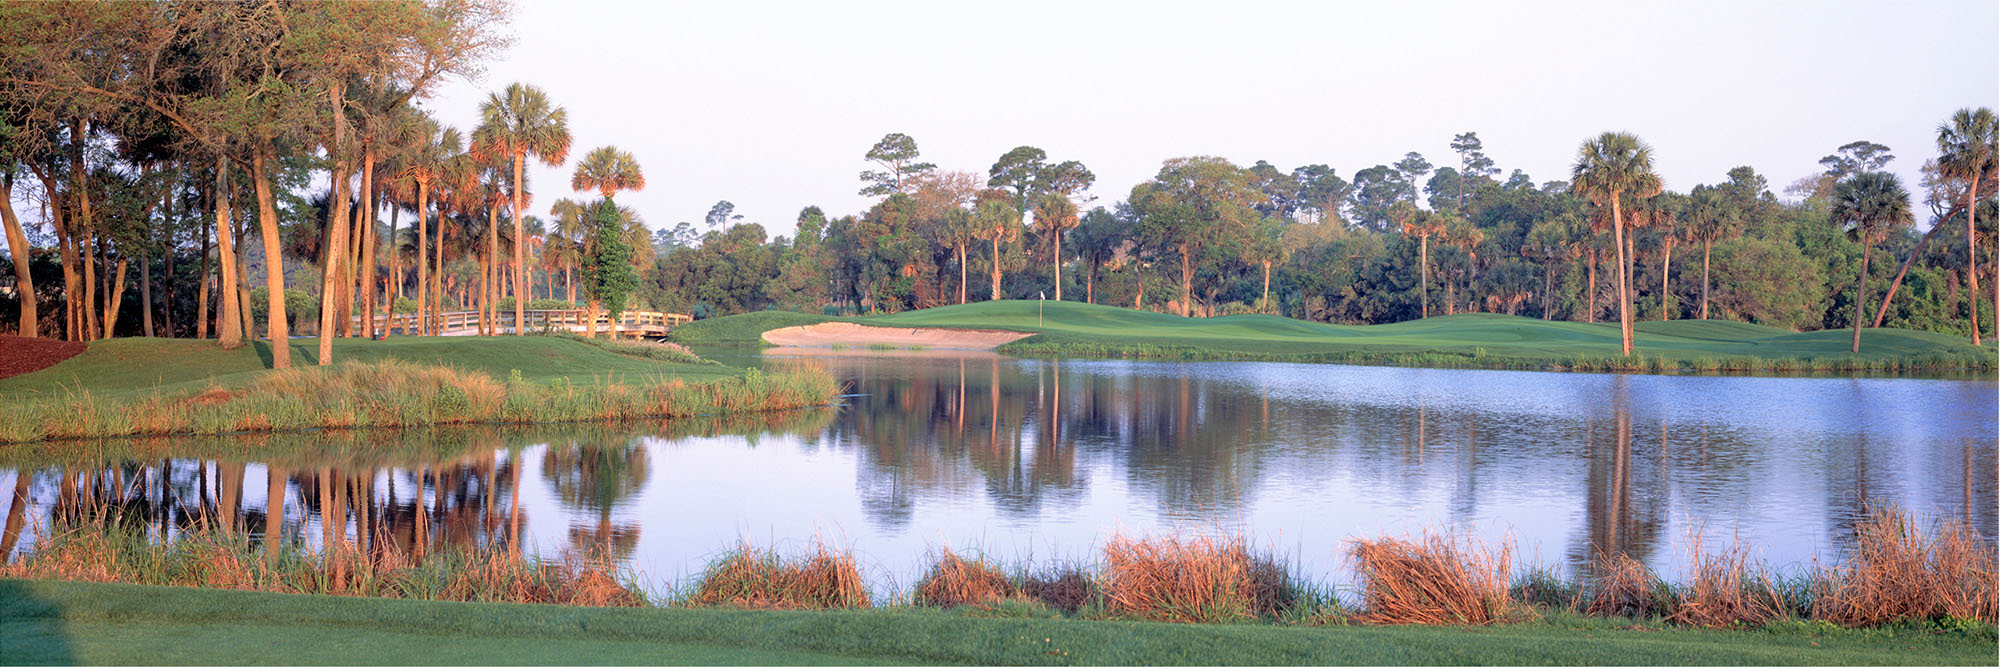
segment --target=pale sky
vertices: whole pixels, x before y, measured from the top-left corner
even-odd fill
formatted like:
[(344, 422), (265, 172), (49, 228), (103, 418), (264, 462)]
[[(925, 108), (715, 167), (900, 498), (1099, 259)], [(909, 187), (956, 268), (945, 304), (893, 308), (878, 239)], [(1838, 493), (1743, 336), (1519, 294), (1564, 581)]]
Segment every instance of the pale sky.
[[(1245, 5), (1237, 3), (699, 3), (520, 0), (511, 26), (519, 40), (476, 82), (452, 82), (425, 104), (447, 122), (469, 130), (485, 93), (517, 80), (540, 86), (569, 111), (573, 162), (593, 147), (611, 143), (634, 153), (647, 171), (647, 190), (619, 196), (657, 229), (700, 219), (721, 198), (775, 234), (788, 234), (799, 208), (817, 203), (832, 216), (860, 212), (872, 202), (856, 193), (867, 149), (889, 131), (913, 135), (928, 162), (982, 174), (1004, 152), (1023, 143), (1045, 149), (1053, 161), (1079, 159), (1096, 173), (1098, 204), (1118, 201), (1169, 157), (1216, 154), (1246, 166), (1262, 158), (1285, 170), (1308, 163), (1331, 164), (1343, 178), (1418, 150), (1436, 165), (1457, 164), (1447, 145), (1454, 134), (1476, 130), (1503, 175), (1519, 167), (1539, 182), (1564, 177), (1582, 139), (1606, 130), (1632, 131), (1655, 146), (1656, 166), (1673, 190), (1720, 181), (1729, 168), (1747, 163), (1769, 178), (1774, 191), (1819, 170), (1818, 159), (1857, 138), (1887, 144), (1898, 158), (1890, 166), (1917, 192), (1919, 165), (1934, 154), (1934, 128), (1958, 107), (2000, 105), (2000, 4), (1991, 0), (1914, 2), (1377, 2)], [(536, 168), (535, 213), (568, 192), (568, 165)]]

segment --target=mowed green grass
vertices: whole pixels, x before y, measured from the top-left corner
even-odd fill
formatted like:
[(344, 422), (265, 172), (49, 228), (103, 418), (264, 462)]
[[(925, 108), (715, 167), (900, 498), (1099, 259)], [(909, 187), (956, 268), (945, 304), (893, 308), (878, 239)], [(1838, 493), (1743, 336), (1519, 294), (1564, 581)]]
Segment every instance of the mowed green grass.
[[(102, 398), (128, 398), (154, 391), (198, 390), (211, 385), (230, 387), (249, 381), (271, 366), (269, 341), (261, 341), (233, 350), (224, 350), (214, 341), (150, 338), (122, 338), (91, 342), (86, 352), (44, 370), (0, 380), (0, 402), (65, 396), (81, 390)], [(381, 341), (365, 339), (336, 339), (333, 348), (334, 360), (378, 361), (390, 358), (484, 372), (504, 380), (517, 369), (525, 379), (544, 382), (561, 376), (579, 384), (675, 377), (693, 382), (734, 375), (741, 371), (721, 366), (678, 364), (617, 354), (582, 342), (544, 336), (456, 337), (397, 337)], [(312, 365), (317, 360), (317, 340), (293, 340), (290, 355), (295, 368)]]
[[(876, 316), (837, 318), (789, 313), (756, 313), (703, 320), (676, 329), (673, 337), (684, 342), (753, 342), (767, 329), (836, 320), (884, 326), (999, 329), (1039, 334), (1010, 346), (1018, 350), (1060, 352), (1064, 347), (1189, 348), (1224, 354), (1280, 357), (1438, 353), (1557, 363), (1580, 358), (1620, 356), (1620, 336), (1616, 323), (1559, 322), (1495, 314), (1465, 314), (1378, 325), (1332, 325), (1263, 314), (1197, 318), (1070, 302), (992, 301)], [(1885, 328), (1864, 330), (1860, 355), (1849, 354), (1851, 330), (1799, 332), (1718, 319), (1636, 322), (1635, 350), (1640, 356), (1676, 361), (1729, 358), (1874, 361), (1955, 356), (1973, 358), (1994, 353), (1957, 338), (1929, 332)]]
[(0, 636), (5, 636), (4, 663), (15, 664), (70, 663), (236, 664), (240, 663), (477, 664), (663, 663), (1308, 664), (1979, 664), (1993, 661), (1992, 631), (1846, 630), (1795, 625), (1781, 630), (1706, 631), (1579, 617), (1486, 628), (1171, 624), (1050, 618), (990, 618), (926, 609), (783, 612), (728, 609), (611, 609), (349, 598), (108, 584), (0, 580)]

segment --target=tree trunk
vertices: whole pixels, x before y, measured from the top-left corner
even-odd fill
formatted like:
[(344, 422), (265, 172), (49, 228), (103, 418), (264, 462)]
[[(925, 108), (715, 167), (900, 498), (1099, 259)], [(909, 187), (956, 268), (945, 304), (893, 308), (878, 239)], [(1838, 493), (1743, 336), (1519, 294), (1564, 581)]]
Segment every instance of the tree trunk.
[(1704, 239), (1703, 270), (1703, 281), (1699, 319), (1708, 319), (1710, 288), (1711, 284), (1710, 269), (1710, 258), (1712, 247), (1712, 241)]
[(204, 218), (201, 231), (201, 251), (197, 284), (197, 300), (198, 304), (196, 325), (197, 333), (196, 338), (206, 340), (209, 332), (210, 256), (211, 221)]
[(142, 332), (143, 336), (148, 338), (155, 337), (153, 317), (152, 288), (150, 277), (150, 259), (142, 256), (140, 260), (141, 270), (141, 286)]
[[(125, 290), (125, 281), (130, 260), (126, 258), (121, 258), (117, 261), (113, 279), (106, 287), (103, 322), (102, 339), (108, 339), (114, 337), (115, 327)], [(107, 266), (109, 261), (107, 257)]]
[(1551, 320), (1550, 312), (1551, 308), (1550, 300), (1552, 295), (1552, 281), (1554, 262), (1552, 261), (1545, 264), (1545, 280), (1544, 289), (1541, 300), (1542, 312), (1542, 318), (1545, 322)]
[[(16, 282), (16, 291), (21, 304), (18, 322), (18, 335), (26, 337), (38, 337), (38, 303), (31, 273), (31, 258), (30, 247), (12, 204), (12, 193), (14, 174), (11, 170), (4, 174), (0, 174), (0, 224), (4, 224), (5, 237), (13, 263)], [(0, 551), (0, 558), (4, 558), (7, 551)], [(27, 475), (21, 474), (21, 478), (26, 479)]]
[(967, 303), (967, 265), (966, 245), (963, 241), (956, 243), (958, 263), (960, 268), (960, 281), (958, 287), (958, 300), (961, 305)]
[[(498, 321), (498, 295), (501, 290), (496, 274), (499, 269), (497, 222), (498, 209), (488, 204), (487, 208), (489, 216), (484, 250), (481, 254), (481, 279), (482, 301), (480, 312), (480, 330), (485, 335), (493, 335), (497, 333)], [(516, 299), (517, 307), (521, 300)]]
[(1002, 299), (1001, 282), (1001, 267), (1000, 244), (999, 236), (996, 234), (992, 241), (991, 285), (990, 300), (998, 300)]
[(1427, 251), (1428, 243), (1428, 234), (1420, 235), (1420, 283), (1419, 287), (1420, 297), (1420, 318), (1428, 318), (1428, 255)]
[(1671, 261), (1672, 244), (1664, 244), (1663, 249), (1663, 265), (1662, 286), (1660, 295), (1661, 303), (1661, 316), (1662, 322), (1671, 319), (1670, 315), (1672, 308), (1670, 303), (1672, 298), (1670, 289)]
[(362, 320), (363, 336), (373, 338), (377, 332), (374, 309), (377, 296), (377, 260), (376, 215), (377, 211), (376, 186), (373, 177), (375, 159), (373, 147), (364, 150), (362, 181), (362, 199), (363, 204), (361, 226), (362, 236), (358, 241), (361, 245), (361, 269), (357, 287), (361, 292), (362, 303), (360, 308)]
[(522, 212), (524, 206), (522, 186), (524, 178), (523, 171), (524, 154), (517, 150), (513, 158), (514, 186), (511, 194), (512, 206), (512, 220), (514, 232), (513, 255), (514, 311), (515, 335), (525, 335), (525, 313), (526, 299), (521, 289), (526, 268), (525, 236)]
[(1267, 260), (1262, 262), (1263, 274), (1263, 286), (1262, 293), (1261, 308), (1265, 310), (1270, 310), (1269, 292), (1270, 278), (1271, 262)]
[(1181, 315), (1185, 317), (1191, 317), (1193, 312), (1192, 307), (1192, 294), (1191, 290), (1192, 280), (1191, 249), (1184, 243), (1179, 246), (1180, 250), (1181, 270)]
[[(1978, 184), (1984, 176), (1982, 171), (1976, 171), (1967, 194), (1967, 251), (1968, 262), (1966, 274), (1969, 281), (1968, 303), (1971, 333), (1973, 344), (1981, 345), (1980, 320), (1978, 310), (1978, 264), (1976, 258), (1975, 226)], [(2000, 309), (2000, 296), (1996, 296), (1996, 307)], [(2000, 321), (2000, 314), (1996, 314), (1996, 321)], [(1996, 328), (1996, 335), (2000, 335), (2000, 328)], [(1996, 289), (2000, 289), (2000, 285), (1996, 285)]]
[[(386, 321), (385, 330), (392, 329), (397, 320), (396, 301), (402, 297), (403, 279), (400, 264), (400, 246), (397, 234), (401, 207), (391, 203), (391, 225), (387, 245), (384, 251), (388, 259), (388, 270), (386, 274), (387, 285), (384, 290), (384, 303), (382, 308)], [(405, 326), (401, 332), (407, 334), (409, 329)]]
[(1858, 353), (1860, 344), (1860, 335), (1865, 309), (1865, 304), (1867, 293), (1865, 287), (1869, 267), (1871, 247), (1864, 238), (1863, 247), (1864, 251), (1860, 274), (1858, 279), (1855, 305), (1853, 319), (1853, 334), (1851, 352)]
[(330, 108), (333, 119), (333, 144), (327, 147), (333, 170), (331, 175), (332, 199), (325, 226), (331, 241), (322, 245), (323, 265), (319, 305), (317, 363), (322, 366), (333, 364), (332, 345), (337, 333), (336, 314), (344, 320), (348, 314), (340, 308), (343, 286), (351, 281), (344, 279), (348, 250), (350, 199), (348, 194), (350, 163), (346, 155), (346, 122), (342, 107), (345, 85), (337, 78), (329, 87)]
[(432, 275), (430, 299), (432, 303), (432, 321), (430, 335), (442, 335), (444, 323), (444, 298), (446, 277), (442, 267), (442, 258), (445, 242), (445, 226), (443, 206), (441, 204), (435, 227), (437, 238), (432, 247), (431, 269)]
[(429, 232), (428, 181), (418, 180), (418, 203), (419, 227), (417, 235), (416, 256), (417, 272), (416, 295), (417, 307), (416, 318), (420, 335), (428, 335), (431, 331), (430, 317), (429, 288), (430, 277), (427, 251)]
[(228, 178), (229, 160), (218, 152), (214, 198), (215, 215), (214, 222), (218, 251), (219, 286), (218, 293), (219, 299), (218, 336), (220, 344), (224, 349), (234, 349), (245, 344), (245, 328), (250, 322), (241, 315), (247, 306), (241, 302), (240, 266), (233, 239), (233, 213), (230, 206), (231, 189)]
[[(267, 311), (267, 336), (270, 341), (273, 369), (290, 369), (289, 333), (285, 300), (281, 245), (275, 203), (270, 186), (266, 152), (270, 150), (269, 145), (260, 145), (253, 150), (252, 175), (259, 210), (258, 219), (266, 263)], [(322, 351), (323, 360), (326, 353)]]
[(80, 239), (79, 252), (82, 258), (83, 298), (80, 304), (84, 319), (81, 340), (96, 340), (99, 331), (95, 289), (96, 285), (94, 256), (91, 250), (91, 231), (94, 223), (90, 205), (84, 147), (89, 132), (88, 121), (79, 118), (71, 122), (71, 195), (75, 204), (71, 221), (73, 239)]
[(1052, 258), (1055, 283), (1054, 289), (1056, 301), (1062, 301), (1061, 244), (1061, 228), (1053, 231), (1053, 249)]
[(1612, 192), (1614, 239), (1618, 256), (1619, 305), (1621, 338), (1621, 349), (1624, 356), (1630, 357), (1632, 352), (1633, 334), (1631, 323), (1631, 305), (1629, 276), (1631, 263), (1627, 253), (1623, 231), (1622, 208), (1620, 202), (1620, 193)]

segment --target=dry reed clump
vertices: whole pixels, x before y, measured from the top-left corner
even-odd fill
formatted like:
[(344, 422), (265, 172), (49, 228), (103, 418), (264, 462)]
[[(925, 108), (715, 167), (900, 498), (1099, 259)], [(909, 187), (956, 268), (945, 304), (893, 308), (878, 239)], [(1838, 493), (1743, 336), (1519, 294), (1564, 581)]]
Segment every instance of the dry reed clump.
[(689, 603), (704, 606), (726, 605), (752, 608), (785, 609), (867, 608), (871, 605), (869, 592), (851, 553), (830, 551), (824, 544), (815, 543), (812, 554), (803, 559), (785, 561), (774, 551), (744, 545), (710, 565), (699, 581)]
[(1996, 623), (1996, 555), (1967, 524), (1957, 521), (1942, 522), (1925, 532), (1911, 516), (1895, 509), (1875, 509), (1857, 526), (1854, 554), (1844, 563), (1818, 575), (1813, 585), (1812, 617), (1847, 626), (1872, 626), (1899, 620), (1929, 620), (1947, 616)]
[(1593, 564), (1589, 585), (1590, 595), (1584, 611), (1592, 615), (1637, 618), (1666, 615), (1671, 611), (1671, 592), (1652, 570), (1624, 552), (1601, 553)]
[(419, 560), (398, 551), (388, 542), (364, 550), (347, 541), (318, 553), (307, 553), (291, 546), (275, 553), (263, 551), (241, 536), (220, 535), (205, 530), (185, 533), (166, 545), (153, 543), (143, 534), (109, 525), (65, 531), (42, 539), (27, 556), (0, 567), (0, 576), (8, 577), (353, 596), (594, 606), (645, 606), (644, 597), (618, 581), (616, 566), (594, 560), (570, 559), (554, 564), (495, 550), (451, 550)]
[(1533, 613), (1510, 598), (1508, 585), (1512, 558), (1512, 545), (1503, 545), (1495, 551), (1466, 538), (1428, 533), (1419, 539), (1382, 538), (1375, 540), (1356, 540), (1350, 551), (1350, 561), (1356, 568), (1363, 584), (1363, 610), (1352, 618), (1358, 622), (1379, 624), (1429, 624), (1484, 625), (1512, 620)]
[(1675, 598), (1673, 612), (1667, 615), (1667, 620), (1677, 624), (1714, 629), (1760, 626), (1785, 617), (1787, 608), (1784, 598), (1767, 573), (1759, 566), (1752, 565), (1748, 553), (1739, 542), (1718, 553), (1703, 553), (1701, 535), (1694, 534), (1690, 546), (1692, 579), (1681, 586)]
[(1020, 596), (1020, 592), (999, 569), (983, 559), (965, 560), (946, 548), (916, 587), (914, 598), (915, 604), (950, 608), (963, 605), (986, 606)]
[(1209, 622), (1249, 619), (1262, 606), (1256, 598), (1259, 588), (1253, 578), (1252, 559), (1240, 539), (1157, 537), (1136, 540), (1115, 535), (1105, 548), (1105, 569), (1101, 584), (1107, 607), (1114, 613), (1149, 620), (1176, 622)]

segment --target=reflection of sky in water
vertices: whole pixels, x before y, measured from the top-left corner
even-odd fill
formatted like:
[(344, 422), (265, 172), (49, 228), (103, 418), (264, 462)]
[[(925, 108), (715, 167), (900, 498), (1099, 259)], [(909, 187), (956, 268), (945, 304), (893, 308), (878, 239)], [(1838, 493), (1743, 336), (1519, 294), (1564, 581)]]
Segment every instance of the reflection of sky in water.
[[(909, 584), (935, 548), (977, 549), (1008, 560), (1089, 559), (1109, 536), (1212, 530), (1243, 532), (1317, 575), (1338, 578), (1348, 538), (1462, 526), (1489, 540), (1514, 539), (1527, 562), (1577, 564), (1603, 548), (1625, 551), (1671, 574), (1681, 569), (1691, 529), (1703, 530), (1712, 545), (1738, 536), (1776, 564), (1834, 555), (1853, 518), (1869, 503), (1893, 503), (1923, 514), (1965, 516), (1990, 538), (1995, 530), (1996, 390), (1992, 381), (1619, 375), (1280, 364), (1038, 360), (932, 353), (768, 358), (765, 363), (827, 365), (859, 395), (827, 421), (755, 435), (663, 435), (656, 424), (582, 433), (544, 429), (519, 448), (521, 506), (529, 549), (556, 555), (578, 542), (613, 542), (654, 582), (680, 581), (741, 540), (803, 550), (815, 536), (855, 550), (877, 579)], [(463, 465), (466, 513), (502, 512), (514, 501), (510, 468), (490, 463)], [(374, 486), (407, 499), (416, 492), (408, 472), (381, 473)], [(263, 467), (246, 470), (244, 508), (263, 508)], [(319, 531), (295, 501), (286, 513), (309, 538)], [(485, 509), (483, 475), (499, 475), (494, 510)], [(43, 479), (30, 496), (45, 505), (57, 490)], [(0, 488), (11, 488), (16, 475), (0, 471)]]

